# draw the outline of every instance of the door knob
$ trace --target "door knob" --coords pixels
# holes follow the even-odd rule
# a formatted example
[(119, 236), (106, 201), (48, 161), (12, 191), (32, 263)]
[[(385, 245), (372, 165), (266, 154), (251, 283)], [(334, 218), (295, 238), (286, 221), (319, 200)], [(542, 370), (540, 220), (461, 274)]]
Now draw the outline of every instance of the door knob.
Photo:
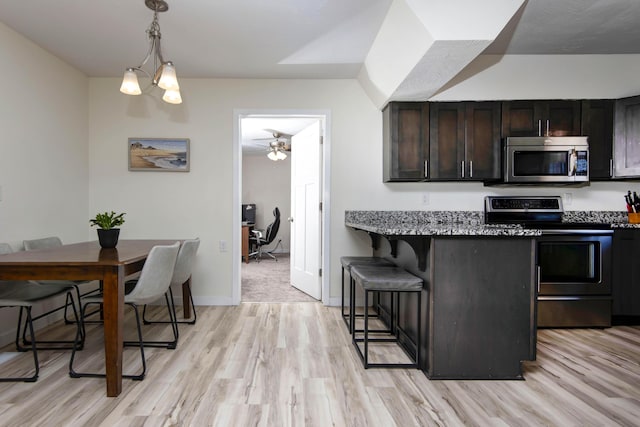
[(291, 224), (294, 220), (293, 219), (293, 217), (288, 217), (288, 220)]

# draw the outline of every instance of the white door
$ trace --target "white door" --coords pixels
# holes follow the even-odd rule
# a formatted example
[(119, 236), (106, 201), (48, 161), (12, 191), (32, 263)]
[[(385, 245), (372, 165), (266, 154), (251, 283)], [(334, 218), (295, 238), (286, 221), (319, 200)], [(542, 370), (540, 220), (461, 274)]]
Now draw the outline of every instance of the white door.
[(319, 270), (320, 266), (321, 242), (320, 238), (321, 232), (320, 190), (321, 176), (321, 123), (318, 121), (292, 137), (291, 162), (291, 246), (290, 250), (291, 256), (290, 280), (292, 285), (316, 299), (321, 299), (321, 283)]

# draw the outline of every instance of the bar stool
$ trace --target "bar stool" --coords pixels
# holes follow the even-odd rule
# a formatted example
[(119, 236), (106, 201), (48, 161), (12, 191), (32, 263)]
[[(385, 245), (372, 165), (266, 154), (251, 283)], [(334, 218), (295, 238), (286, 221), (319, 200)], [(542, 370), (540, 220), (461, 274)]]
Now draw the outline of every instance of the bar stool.
[[(370, 338), (369, 333), (375, 331), (369, 330), (369, 320), (368, 309), (364, 313), (364, 322), (363, 337), (359, 338), (357, 334), (359, 330), (353, 330), (352, 341), (363, 363), (365, 369), (371, 367), (394, 368), (419, 368), (419, 356), (421, 341), (421, 292), (423, 288), (423, 280), (399, 267), (382, 267), (374, 265), (353, 265), (350, 272), (354, 281), (363, 288), (365, 296), (365, 309), (368, 305), (370, 292), (391, 293), (393, 307), (395, 301), (397, 308), (392, 310), (392, 314), (390, 318), (390, 329), (392, 337), (388, 338)], [(369, 342), (393, 342), (398, 343), (400, 335), (415, 346), (415, 357), (413, 363), (369, 363)], [(403, 330), (397, 327), (398, 299), (399, 293), (415, 293), (417, 302), (416, 336), (415, 342), (405, 334)], [(363, 343), (364, 351), (359, 346), (359, 342)], [(405, 351), (405, 347), (399, 346)]]
[[(341, 314), (350, 334), (353, 334), (354, 320), (352, 317), (362, 317), (362, 315), (356, 315), (353, 308), (352, 302), (355, 297), (355, 286), (351, 272), (351, 267), (355, 265), (366, 265), (389, 266), (391, 267), (396, 266), (392, 262), (380, 257), (350, 256), (344, 256), (340, 258), (342, 267), (341, 296)], [(345, 270), (349, 275), (349, 303), (350, 309), (348, 314), (345, 313), (345, 300), (344, 296), (345, 282)]]

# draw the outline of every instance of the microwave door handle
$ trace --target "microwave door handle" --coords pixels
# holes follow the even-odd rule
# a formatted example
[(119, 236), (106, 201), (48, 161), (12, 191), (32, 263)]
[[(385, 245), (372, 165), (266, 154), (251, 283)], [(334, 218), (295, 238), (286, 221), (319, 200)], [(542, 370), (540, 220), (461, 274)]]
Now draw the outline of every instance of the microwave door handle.
[(574, 176), (576, 175), (577, 163), (577, 155), (575, 149), (572, 149), (569, 153), (569, 167), (568, 176)]

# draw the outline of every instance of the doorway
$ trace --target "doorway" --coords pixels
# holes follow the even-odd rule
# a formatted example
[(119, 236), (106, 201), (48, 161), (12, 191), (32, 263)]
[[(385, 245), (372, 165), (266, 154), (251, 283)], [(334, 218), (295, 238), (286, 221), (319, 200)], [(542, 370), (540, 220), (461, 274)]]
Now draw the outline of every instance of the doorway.
[[(328, 257), (325, 253), (329, 206), (328, 194), (329, 170), (329, 113), (325, 111), (298, 111), (235, 110), (234, 115), (234, 227), (238, 232), (234, 233), (233, 244), (234, 273), (232, 294), (234, 305), (244, 301), (284, 302), (325, 300), (328, 296), (328, 275), (322, 275), (322, 271), (328, 271)], [(303, 135), (308, 135), (309, 131), (301, 132), (309, 127), (316, 128), (319, 141), (317, 146), (318, 160), (316, 193), (308, 193), (318, 199), (311, 204), (318, 210), (312, 211), (311, 218), (316, 220), (316, 228), (304, 227), (300, 233), (300, 226), (304, 224), (308, 215), (302, 216), (295, 222), (294, 212), (301, 216), (300, 192), (294, 184), (309, 177), (295, 177), (296, 172), (291, 171), (291, 165), (300, 165), (302, 159), (308, 156), (302, 148), (307, 147)], [(278, 205), (280, 212), (280, 229), (274, 240), (262, 248), (273, 252), (278, 261), (264, 254), (259, 263), (252, 259), (247, 265), (241, 255), (242, 235), (242, 214), (247, 205), (254, 205), (255, 227), (263, 229), (274, 221), (274, 208)], [(294, 281), (299, 279), (300, 266), (304, 264), (315, 267), (306, 273), (317, 285), (317, 290), (293, 285), (316, 297), (315, 299), (291, 287), (292, 283), (287, 276), (294, 272)], [(250, 288), (245, 278), (258, 279), (263, 289)], [(279, 296), (276, 283), (285, 282), (285, 292)], [(314, 250), (305, 251), (301, 242), (308, 241)], [(291, 295), (286, 295), (286, 287), (293, 289)], [(306, 165), (296, 170), (308, 170)], [(297, 143), (300, 150), (294, 150)], [(314, 220), (308, 222), (313, 226)], [(247, 289), (243, 289), (243, 282)]]

